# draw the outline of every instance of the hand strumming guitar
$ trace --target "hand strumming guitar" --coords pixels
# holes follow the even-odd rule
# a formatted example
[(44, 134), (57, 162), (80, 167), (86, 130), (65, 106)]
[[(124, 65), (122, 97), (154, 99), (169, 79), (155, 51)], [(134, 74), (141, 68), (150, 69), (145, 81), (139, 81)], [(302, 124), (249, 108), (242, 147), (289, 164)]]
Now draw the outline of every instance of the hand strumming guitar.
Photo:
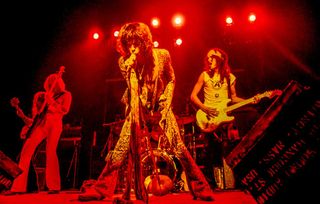
[(56, 100), (54, 95), (52, 94), (54, 93), (46, 93), (45, 96), (46, 103), (48, 106), (48, 110), (55, 112), (64, 112), (64, 111), (61, 104)]
[(207, 114), (208, 117), (214, 117), (218, 116), (219, 113), (216, 108), (213, 108), (205, 106), (206, 107), (202, 110)]

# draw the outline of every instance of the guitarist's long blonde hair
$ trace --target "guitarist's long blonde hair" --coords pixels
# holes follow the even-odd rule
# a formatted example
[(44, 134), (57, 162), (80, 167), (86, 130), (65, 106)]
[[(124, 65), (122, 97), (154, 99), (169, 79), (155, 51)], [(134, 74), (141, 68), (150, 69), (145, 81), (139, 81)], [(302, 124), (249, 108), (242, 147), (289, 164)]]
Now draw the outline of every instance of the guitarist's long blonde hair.
[[(51, 88), (54, 93), (57, 93), (65, 91), (65, 84), (61, 77), (60, 77), (56, 74), (52, 74), (50, 75), (46, 78), (46, 79), (44, 83), (44, 88), (46, 91), (47, 93)], [(50, 87), (53, 85), (54, 83), (54, 85), (53, 89)]]

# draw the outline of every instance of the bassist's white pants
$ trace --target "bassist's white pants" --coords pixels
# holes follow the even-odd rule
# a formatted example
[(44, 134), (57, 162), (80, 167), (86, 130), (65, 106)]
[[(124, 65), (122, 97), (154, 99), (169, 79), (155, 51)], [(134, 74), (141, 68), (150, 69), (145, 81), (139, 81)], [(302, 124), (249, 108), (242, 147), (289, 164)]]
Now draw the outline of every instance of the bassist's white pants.
[(14, 181), (10, 191), (15, 192), (27, 192), (27, 186), (30, 162), (35, 151), (37, 147), (45, 138), (47, 139), (46, 148), (46, 183), (49, 190), (60, 190), (61, 186), (59, 166), (59, 163), (56, 151), (59, 140), (62, 130), (62, 120), (60, 116), (56, 114), (50, 114), (50, 113), (46, 115), (42, 124), (34, 129), (30, 136), (25, 142), (22, 149), (19, 162), (19, 166), (23, 171)]

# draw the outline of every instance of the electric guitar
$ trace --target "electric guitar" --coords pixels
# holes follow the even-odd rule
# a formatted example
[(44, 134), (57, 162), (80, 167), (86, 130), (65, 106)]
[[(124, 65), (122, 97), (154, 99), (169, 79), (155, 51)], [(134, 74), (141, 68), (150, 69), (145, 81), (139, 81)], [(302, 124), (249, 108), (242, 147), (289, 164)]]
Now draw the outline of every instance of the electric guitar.
[(26, 116), (23, 112), (19, 106), (20, 101), (19, 100), (17, 97), (15, 97), (10, 100), (10, 102), (11, 106), (15, 108), (18, 116), (23, 120), (25, 124), (20, 132), (20, 137), (21, 139), (25, 139), (26, 137), (26, 133), (27, 133), (32, 122), (32, 119)]
[(263, 93), (242, 101), (238, 103), (228, 106), (228, 103), (232, 100), (230, 99), (220, 102), (216, 108), (218, 115), (216, 116), (210, 116), (200, 109), (197, 111), (196, 116), (196, 123), (201, 130), (201, 131), (206, 132), (211, 132), (218, 128), (220, 124), (231, 122), (234, 120), (234, 116), (228, 116), (227, 114), (232, 111), (248, 104), (254, 103), (256, 99), (262, 100), (261, 99), (266, 97), (271, 98), (277, 95), (281, 95), (282, 91), (280, 90), (274, 90), (272, 91), (267, 91)]

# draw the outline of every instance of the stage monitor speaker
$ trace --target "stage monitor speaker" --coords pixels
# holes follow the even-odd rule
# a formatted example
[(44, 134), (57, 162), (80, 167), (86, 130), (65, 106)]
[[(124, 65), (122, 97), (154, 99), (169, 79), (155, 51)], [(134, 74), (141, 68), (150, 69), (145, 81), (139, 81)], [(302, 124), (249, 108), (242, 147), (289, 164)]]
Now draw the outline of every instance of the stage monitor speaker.
[(20, 175), (22, 172), (22, 171), (14, 161), (12, 160), (7, 156), (0, 150), (0, 192), (6, 189), (8, 190), (11, 187), (13, 179)]
[(320, 98), (319, 87), (317, 84), (306, 87), (295, 81), (291, 81), (286, 87), (283, 92), (271, 105), (248, 132), (234, 149), (226, 156), (226, 161), (233, 170), (236, 177), (236, 182), (252, 195), (258, 203), (315, 203), (311, 200), (319, 200), (316, 186), (320, 181), (320, 162), (319, 158), (320, 138)]

